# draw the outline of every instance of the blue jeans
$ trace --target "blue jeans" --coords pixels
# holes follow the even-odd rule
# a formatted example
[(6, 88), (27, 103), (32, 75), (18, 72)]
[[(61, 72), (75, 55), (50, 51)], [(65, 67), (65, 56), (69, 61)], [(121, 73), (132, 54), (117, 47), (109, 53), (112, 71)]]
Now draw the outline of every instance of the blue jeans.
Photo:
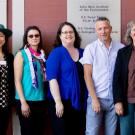
[(105, 131), (105, 135), (115, 135), (117, 123), (117, 117), (115, 113), (114, 105), (112, 100), (104, 99), (99, 99), (101, 107), (101, 112), (99, 113), (94, 112), (92, 108), (92, 104), (91, 99), (92, 98), (88, 97), (87, 101), (87, 105), (86, 122), (86, 130), (85, 135), (99, 135), (99, 133), (102, 123), (104, 123)]
[(135, 135), (135, 104), (128, 104), (128, 114), (125, 116), (121, 116), (120, 119), (120, 134), (123, 135)]

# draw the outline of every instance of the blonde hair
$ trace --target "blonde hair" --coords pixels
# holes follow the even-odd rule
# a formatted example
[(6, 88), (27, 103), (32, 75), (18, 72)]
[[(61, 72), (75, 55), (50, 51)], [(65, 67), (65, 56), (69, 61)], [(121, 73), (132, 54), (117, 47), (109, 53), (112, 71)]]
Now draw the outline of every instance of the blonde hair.
[(135, 27), (135, 20), (130, 20), (132, 21), (128, 22), (127, 27), (126, 34), (125, 32), (124, 40), (127, 45), (129, 45), (133, 43), (133, 40), (131, 36), (130, 36), (132, 28), (133, 28), (134, 25)]

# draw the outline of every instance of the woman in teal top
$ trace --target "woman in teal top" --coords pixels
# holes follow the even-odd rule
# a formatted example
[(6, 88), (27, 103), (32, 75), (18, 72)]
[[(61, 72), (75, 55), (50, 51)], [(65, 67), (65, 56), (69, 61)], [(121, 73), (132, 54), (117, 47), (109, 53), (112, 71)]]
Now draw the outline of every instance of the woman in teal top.
[(44, 133), (44, 125), (45, 119), (46, 105), (45, 101), (44, 84), (46, 78), (45, 73), (45, 69), (44, 65), (45, 61), (44, 52), (42, 49), (42, 40), (41, 33), (38, 27), (36, 26), (31, 26), (26, 29), (26, 30), (24, 34), (23, 41), (23, 46), (20, 51), (16, 54), (14, 64), (15, 79), (16, 93), (16, 97), (15, 95), (17, 106), (17, 112), (19, 117), (21, 129), (21, 135), (43, 135)]

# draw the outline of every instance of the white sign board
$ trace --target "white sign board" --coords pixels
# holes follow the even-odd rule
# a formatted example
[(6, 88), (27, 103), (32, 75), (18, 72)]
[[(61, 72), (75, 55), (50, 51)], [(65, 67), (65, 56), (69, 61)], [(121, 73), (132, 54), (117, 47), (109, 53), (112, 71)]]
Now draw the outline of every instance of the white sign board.
[(103, 16), (107, 17), (110, 21), (112, 26), (112, 38), (115, 40), (120, 41), (121, 37), (121, 0), (67, 0), (67, 21), (68, 21), (74, 24), (74, 25), (77, 29), (82, 39), (82, 43), (81, 47), (83, 48), (89, 43), (93, 41), (97, 38), (95, 32), (95, 21), (99, 16)]
[(0, 0), (0, 24), (3, 24), (6, 28), (7, 26), (7, 0)]
[(13, 33), (12, 40), (13, 38), (12, 42), (13, 48), (13, 52), (15, 55), (17, 51), (22, 47), (22, 43), (23, 39), (21, 38), (23, 38), (24, 28), (24, 12), (25, 14), (24, 9), (24, 0), (12, 0), (12, 21), (13, 19), (12, 25)]

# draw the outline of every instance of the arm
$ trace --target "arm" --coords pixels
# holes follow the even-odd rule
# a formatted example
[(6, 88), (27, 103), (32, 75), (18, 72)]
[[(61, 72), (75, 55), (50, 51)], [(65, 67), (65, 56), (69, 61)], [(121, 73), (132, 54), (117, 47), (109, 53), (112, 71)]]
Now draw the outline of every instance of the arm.
[(61, 54), (61, 50), (58, 48), (57, 48), (53, 50), (50, 54), (46, 62), (46, 66), (47, 80), (49, 80), (50, 88), (51, 93), (55, 102), (56, 113), (57, 117), (62, 117), (64, 109), (61, 99), (60, 91), (59, 89), (59, 85), (57, 80), (60, 70)]
[(88, 91), (92, 99), (92, 108), (96, 113), (100, 112), (101, 109), (99, 100), (98, 99), (96, 95), (96, 93), (93, 82), (92, 75), (92, 65), (90, 64), (84, 64), (84, 76)]
[(21, 82), (22, 78), (23, 66), (23, 59), (21, 53), (22, 52), (18, 52), (15, 57), (14, 62), (14, 72), (15, 76), (14, 74), (15, 78), (15, 84), (17, 92), (20, 98), (21, 105), (22, 115), (25, 115), (23, 116), (28, 117), (30, 113), (30, 109), (29, 106), (26, 101), (24, 96)]
[(123, 115), (124, 110), (123, 109), (122, 99), (121, 86), (122, 85), (120, 81), (122, 81), (120, 80), (124, 78), (121, 78), (121, 65), (122, 67), (121, 62), (120, 53), (119, 51), (116, 59), (116, 60), (114, 72), (113, 77), (113, 97), (115, 106), (115, 110), (118, 115)]
[(53, 97), (55, 102), (56, 112), (57, 117), (62, 117), (64, 111), (64, 107), (61, 100), (60, 94), (59, 87), (58, 83), (56, 79), (53, 79), (49, 81), (51, 93)]
[(9, 89), (9, 102), (11, 106), (14, 105), (15, 101), (15, 90), (14, 75), (13, 64), (14, 58), (13, 54), (9, 53), (7, 56), (8, 71), (8, 75)]

